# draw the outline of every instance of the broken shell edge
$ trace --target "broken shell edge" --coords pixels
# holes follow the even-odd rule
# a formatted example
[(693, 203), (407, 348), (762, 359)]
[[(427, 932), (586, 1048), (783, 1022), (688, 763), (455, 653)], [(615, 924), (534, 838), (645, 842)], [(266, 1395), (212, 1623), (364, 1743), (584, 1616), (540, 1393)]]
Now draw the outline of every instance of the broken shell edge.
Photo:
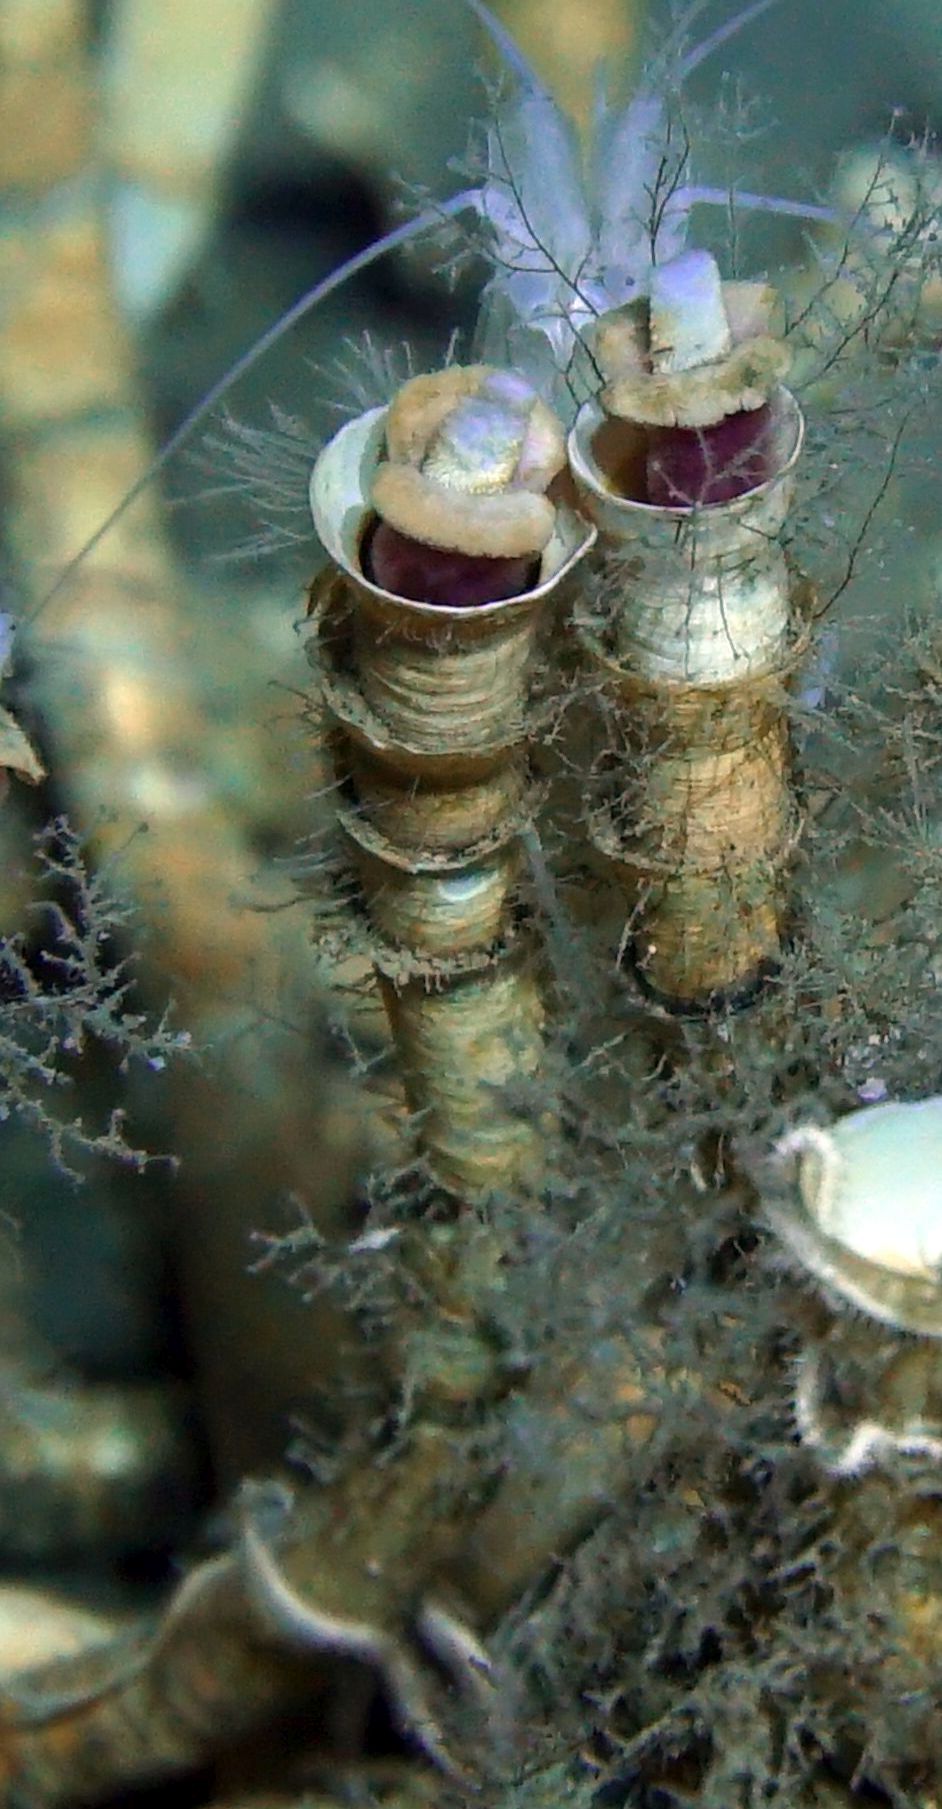
[[(832, 1130), (813, 1125), (795, 1128), (776, 1143), (773, 1151), (770, 1192), (764, 1194), (763, 1205), (766, 1221), (800, 1265), (820, 1283), (828, 1295), (891, 1327), (924, 1336), (942, 1339), (942, 1276), (928, 1262), (922, 1272), (889, 1266), (859, 1252), (836, 1233), (841, 1222), (842, 1181), (847, 1181), (847, 1164)], [(880, 1107), (849, 1114), (839, 1125), (866, 1118)], [(893, 1203), (898, 1224), (907, 1222), (898, 1196)]]

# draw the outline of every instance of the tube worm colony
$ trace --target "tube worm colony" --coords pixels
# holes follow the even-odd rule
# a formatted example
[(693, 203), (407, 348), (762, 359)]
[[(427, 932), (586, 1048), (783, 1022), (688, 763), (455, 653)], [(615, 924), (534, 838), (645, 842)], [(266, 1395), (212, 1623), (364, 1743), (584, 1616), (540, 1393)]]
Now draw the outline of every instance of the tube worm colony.
[[(530, 810), (527, 743), (534, 730), (528, 683), (544, 610), (593, 539), (595, 530), (546, 493), (564, 464), (562, 429), (520, 374), (477, 365), (407, 382), (392, 404), (349, 423), (319, 457), (311, 483), (312, 516), (335, 572), (318, 607), (318, 654), (343, 791), (340, 820), (370, 920), (373, 960), (432, 1171), (446, 1188), (474, 1195), (537, 1176), (540, 1134), (499, 1101), (494, 1088), (536, 1072), (544, 1014), (514, 902), (521, 826)], [(799, 589), (780, 542), (804, 429), (798, 405), (781, 383), (789, 354), (774, 328), (775, 294), (761, 283), (723, 283), (709, 254), (690, 251), (652, 270), (648, 296), (600, 317), (593, 348), (607, 387), (580, 411), (569, 441), (570, 467), (585, 510), (603, 534), (604, 557), (575, 608), (580, 650), (604, 697), (609, 747), (590, 807), (590, 835), (628, 894), (635, 960), (645, 984), (673, 1009), (694, 1010), (747, 995), (777, 963), (786, 929), (785, 873), (798, 828), (785, 702), (788, 679), (801, 649)]]
[[(360, 882), (373, 959), (432, 1172), (461, 1197), (524, 1184), (540, 1170), (544, 1127), (520, 1122), (502, 1088), (538, 1065), (544, 1021), (532, 947), (516, 901), (519, 835), (532, 807), (527, 751), (540, 726), (528, 679), (548, 607), (594, 534), (560, 503), (561, 432), (518, 374), (478, 367), (408, 384), (391, 407), (354, 421), (325, 451), (312, 480), (312, 511), (335, 571), (317, 598), (318, 655), (342, 788), (341, 831)], [(256, 1727), (302, 1719), (312, 1698), (311, 1653), (358, 1657), (387, 1670), (398, 1722), (432, 1759), (443, 1755), (421, 1702), (402, 1712), (417, 1635), (446, 1672), (449, 1651), (477, 1679), (483, 1656), (466, 1627), (426, 1589), (447, 1560), (485, 1626), (565, 1553), (599, 1514), (650, 1473), (625, 1460), (672, 1421), (672, 1395), (710, 1383), (679, 1363), (651, 1289), (615, 1293), (600, 1242), (563, 1274), (573, 1307), (525, 1383), (468, 1324), (500, 1265), (500, 1215), (466, 1214), (486, 1253), (424, 1219), (419, 1233), (452, 1289), (438, 1289), (420, 1373), (413, 1340), (402, 1363), (411, 1420), (408, 1443), (330, 1488), (314, 1488), (311, 1537), (263, 1550), (268, 1514), (246, 1512), (235, 1561), (213, 1559), (177, 1599), (138, 1668), (38, 1723), (28, 1708), (12, 1730), (14, 1761), (45, 1800), (194, 1765)], [(608, 387), (573, 436), (573, 464), (612, 555), (578, 612), (578, 641), (611, 700), (613, 779), (592, 816), (596, 841), (629, 885), (637, 960), (650, 985), (681, 1009), (740, 992), (777, 957), (784, 924), (783, 874), (795, 827), (783, 687), (802, 637), (779, 539), (802, 432), (765, 291), (721, 283), (713, 260), (690, 255), (655, 267), (647, 301), (602, 320), (596, 346)], [(481, 1519), (467, 1405), (484, 1397), (473, 1368), (483, 1350), (487, 1387), (507, 1389), (499, 1486)], [(827, 1240), (841, 1242), (842, 1221), (821, 1202), (844, 1197), (810, 1140), (799, 1153), (807, 1215), (820, 1205)], [(825, 1427), (818, 1452), (842, 1476), (893, 1437), (888, 1415), (843, 1450)], [(938, 1456), (938, 1416), (907, 1409), (893, 1451)], [(802, 1437), (810, 1443), (827, 1405), (818, 1369), (802, 1370)], [(622, 1241), (646, 1281), (645, 1200), (624, 1215)], [(435, 1427), (439, 1466), (421, 1451), (421, 1414), (464, 1416), (459, 1439)], [(939, 1242), (928, 1225), (907, 1258), (928, 1285)], [(903, 1353), (891, 1380), (911, 1398), (929, 1360)], [(419, 1621), (390, 1631), (382, 1609), (420, 1603)], [(725, 1412), (741, 1390), (736, 1368), (716, 1365)], [(769, 1457), (750, 1421), (748, 1445), (734, 1433), (726, 1449)], [(363, 1588), (378, 1606), (375, 1631), (362, 1623)], [(706, 1488), (693, 1496), (692, 1518), (712, 1518)], [(766, 1677), (765, 1652), (752, 1640), (748, 1663)], [(686, 1323), (711, 1323), (691, 1293)], [(656, 1499), (652, 1488), (634, 1492), (632, 1515)], [(689, 1472), (702, 1489), (702, 1438)], [(394, 1329), (400, 1347), (412, 1336), (404, 1313)], [(686, 1471), (671, 1455), (671, 1491)], [(663, 1145), (679, 1141), (677, 1112)]]
[(536, 1070), (544, 1016), (530, 945), (515, 908), (519, 832), (530, 810), (527, 743), (534, 729), (528, 698), (532, 660), (544, 615), (595, 535), (581, 519), (546, 493), (565, 462), (562, 428), (522, 376), (474, 365), (409, 381), (388, 409), (369, 412), (342, 429), (317, 460), (310, 487), (313, 518), (335, 574), (318, 609), (318, 654), (343, 788), (341, 826), (361, 883), (370, 925), (373, 960), (414, 1108), (422, 1114), (422, 1145), (438, 1182), (458, 1193), (476, 1195), (531, 1179), (538, 1170), (539, 1128), (523, 1122), (499, 1097), (502, 1085)]
[(601, 530), (604, 558), (595, 592), (578, 610), (577, 633), (609, 706), (610, 768), (591, 809), (591, 837), (627, 889), (636, 965), (646, 984), (669, 1005), (689, 1010), (746, 994), (779, 957), (785, 925), (784, 871), (797, 829), (784, 692), (801, 644), (797, 586), (780, 545), (803, 435), (801, 411), (782, 383), (789, 353), (773, 328), (775, 294), (763, 284), (721, 282), (714, 260), (704, 252), (687, 252), (652, 272), (649, 296), (603, 316), (595, 332), (595, 355), (607, 382), (600, 399), (582, 407), (570, 438), (570, 463), (583, 503)]

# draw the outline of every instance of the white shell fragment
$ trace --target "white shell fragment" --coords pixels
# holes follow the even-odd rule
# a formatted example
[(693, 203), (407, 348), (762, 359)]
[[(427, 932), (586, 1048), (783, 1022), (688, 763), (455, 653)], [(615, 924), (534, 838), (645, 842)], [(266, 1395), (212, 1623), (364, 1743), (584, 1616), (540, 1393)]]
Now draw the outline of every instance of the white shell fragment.
[(450, 489), (487, 494), (506, 488), (512, 481), (522, 451), (526, 430), (526, 418), (512, 409), (504, 408), (482, 397), (464, 399), (438, 431), (420, 467), (426, 476)]
[(425, 475), (450, 488), (477, 493), (495, 492), (512, 484), (528, 432), (530, 412), (535, 398), (531, 386), (515, 372), (494, 371), (483, 381), (477, 394), (461, 397), (431, 439), (420, 468)]
[(761, 407), (788, 375), (792, 351), (782, 336), (784, 325), (777, 293), (766, 283), (722, 281), (714, 259), (706, 252), (689, 251), (651, 270), (647, 293), (601, 315), (591, 333), (594, 360), (605, 382), (600, 399), (607, 415), (636, 424), (698, 428), (714, 425), (732, 413)]
[(829, 1129), (809, 1125), (792, 1130), (775, 1146), (779, 1166), (793, 1166), (798, 1198), (793, 1211), (775, 1206), (771, 1214), (774, 1225), (804, 1265), (839, 1294), (884, 1322), (942, 1337), (942, 1096), (917, 1102), (881, 1104), (848, 1114)]
[(649, 348), (653, 370), (664, 372), (686, 371), (728, 355), (733, 343), (724, 302), (722, 281), (715, 259), (703, 250), (688, 250), (668, 262), (653, 269), (650, 280)]
[[(900, 1458), (942, 1463), (942, 1440), (937, 1422), (909, 1415), (886, 1423), (873, 1416), (843, 1419), (839, 1412), (840, 1398), (825, 1352), (804, 1352), (797, 1363), (794, 1411), (796, 1429), (803, 1445), (813, 1450), (827, 1471), (836, 1478), (855, 1477)], [(873, 1405), (880, 1407), (879, 1397)]]
[(843, 1243), (855, 1253), (898, 1273), (933, 1278), (942, 1267), (942, 1096), (913, 1104), (887, 1103), (851, 1113), (829, 1130), (809, 1127), (792, 1132), (779, 1148), (799, 1156), (799, 1185), (806, 1208), (827, 1235)]

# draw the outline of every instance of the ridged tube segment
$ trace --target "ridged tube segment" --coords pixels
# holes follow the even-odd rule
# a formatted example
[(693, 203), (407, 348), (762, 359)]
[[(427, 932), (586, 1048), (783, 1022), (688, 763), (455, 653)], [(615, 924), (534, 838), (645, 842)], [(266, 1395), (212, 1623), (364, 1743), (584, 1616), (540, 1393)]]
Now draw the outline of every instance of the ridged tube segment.
[(347, 739), (339, 753), (339, 765), (357, 799), (360, 817), (386, 838), (392, 828), (400, 849), (446, 856), (459, 853), (475, 842), (498, 839), (508, 820), (517, 820), (525, 807), (529, 786), (526, 750), (510, 751), (494, 773), (445, 786), (419, 776), (401, 775), (378, 758), (365, 754)]
[(634, 965), (641, 979), (668, 1008), (694, 1011), (747, 995), (779, 960), (787, 923), (787, 867), (799, 828), (787, 713), (787, 686), (802, 648), (801, 583), (787, 565), (781, 541), (803, 436), (801, 411), (787, 390), (772, 394), (771, 476), (730, 501), (686, 508), (655, 506), (628, 495), (638, 463), (639, 431), (633, 423), (609, 418), (594, 402), (582, 409), (570, 439), (570, 464), (584, 504), (601, 529), (604, 561), (595, 598), (577, 611), (577, 634), (608, 711), (610, 748), (589, 806), (590, 835), (626, 891)]
[(524, 1082), (537, 1072), (542, 1055), (544, 1007), (527, 950), (506, 953), (493, 963), (463, 974), (452, 973), (442, 991), (430, 990), (423, 976), (398, 985), (384, 979), (383, 994), (402, 1064), (410, 1104), (422, 1113), (422, 1139), (441, 1185), (460, 1196), (479, 1195), (539, 1183), (546, 1132), (507, 1095), (514, 1082)]
[(517, 928), (518, 834), (532, 807), (527, 743), (534, 732), (529, 677), (544, 622), (571, 570), (595, 537), (580, 517), (560, 506), (550, 541), (535, 558), (532, 588), (504, 601), (463, 606), (421, 603), (384, 590), (364, 572), (364, 550), (376, 519), (370, 495), (386, 441), (387, 410), (377, 409), (348, 424), (324, 449), (311, 476), (311, 514), (335, 573), (319, 603), (317, 629), (322, 696), (330, 720), (341, 794), (338, 818), (368, 913), (375, 966), (426, 1161), (439, 1184), (465, 1198), (514, 1187), (539, 1173), (540, 1127), (524, 1120), (506, 1091), (513, 1081), (531, 1079), (540, 1061), (543, 1017), (532, 952)]

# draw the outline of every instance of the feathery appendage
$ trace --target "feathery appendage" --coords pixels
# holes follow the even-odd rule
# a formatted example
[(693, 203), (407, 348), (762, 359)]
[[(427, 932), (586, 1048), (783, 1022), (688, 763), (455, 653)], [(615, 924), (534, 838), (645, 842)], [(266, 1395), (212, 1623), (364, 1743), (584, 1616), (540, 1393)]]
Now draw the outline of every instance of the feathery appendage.
[[(568, 410), (592, 388), (593, 375), (581, 332), (599, 313), (641, 291), (650, 263), (673, 256), (686, 242), (691, 209), (697, 205), (779, 212), (810, 220), (832, 219), (834, 211), (800, 200), (698, 185), (677, 104), (685, 80), (722, 45), (780, 0), (755, 0), (695, 44), (690, 33), (704, 8), (701, 0), (683, 7), (627, 105), (616, 107), (600, 94), (591, 145), (583, 157), (579, 135), (483, 0), (463, 0), (494, 40), (509, 76), (510, 93), (497, 96), (467, 188), (428, 206), (354, 255), (303, 294), (209, 389), (185, 417), (121, 501), (58, 576), (28, 618), (35, 621), (140, 496), (167, 468), (246, 377), (300, 322), (357, 276), (387, 255), (468, 215), (465, 246), (491, 260), (494, 268), (483, 297), (478, 334), (481, 358), (516, 365), (544, 389), (547, 399)], [(270, 543), (276, 548), (295, 539), (279, 488), (265, 468), (264, 429), (237, 429), (236, 482), (256, 472), (277, 517)], [(279, 463), (286, 449), (280, 425), (276, 423), (274, 457)], [(269, 543), (267, 522), (249, 552), (265, 551)]]
[(692, 209), (698, 205), (780, 213), (813, 221), (833, 220), (834, 210), (804, 200), (722, 189), (696, 181), (696, 152), (684, 118), (683, 85), (700, 64), (778, 0), (757, 0), (694, 45), (689, 36), (703, 5), (685, 6), (663, 46), (651, 57), (626, 105), (615, 106), (600, 87), (589, 144), (580, 147), (578, 133), (482, 0), (466, 0), (493, 38), (509, 77), (509, 92), (496, 91), (491, 114), (466, 173), (479, 184), (476, 194), (484, 242), (478, 244), (494, 267), (482, 300), (477, 342), (483, 358), (509, 357), (568, 412), (596, 386), (582, 340), (583, 331), (602, 313), (644, 293), (651, 268), (676, 256), (687, 242)]

